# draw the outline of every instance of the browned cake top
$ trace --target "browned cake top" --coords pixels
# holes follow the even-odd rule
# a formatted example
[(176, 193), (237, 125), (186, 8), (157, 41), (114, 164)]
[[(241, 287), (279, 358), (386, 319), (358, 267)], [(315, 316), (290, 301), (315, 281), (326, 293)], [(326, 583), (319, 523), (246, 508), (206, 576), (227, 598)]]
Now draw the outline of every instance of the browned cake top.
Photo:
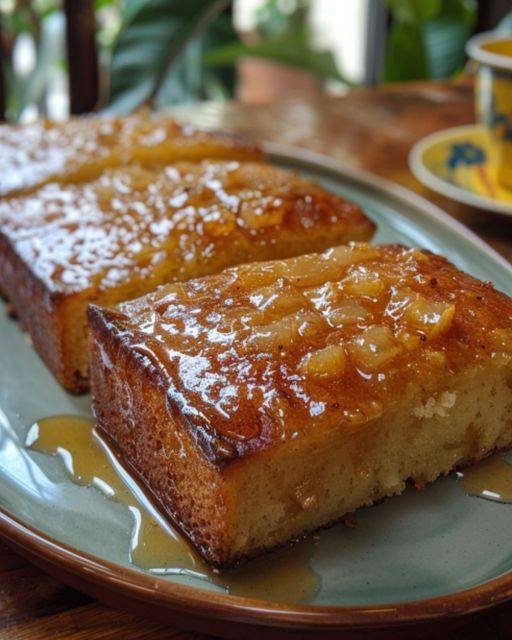
[(51, 291), (75, 292), (92, 286), (105, 289), (136, 278), (148, 278), (158, 273), (166, 275), (158, 281), (172, 281), (208, 273), (205, 264), (219, 262), (220, 267), (236, 263), (252, 256), (273, 257), (272, 246), (285, 234), (300, 234), (304, 237), (319, 231), (335, 237), (345, 230), (350, 238), (368, 238), (375, 227), (357, 206), (325, 191), (312, 182), (270, 165), (229, 161), (204, 161), (200, 163), (178, 163), (157, 172), (135, 167), (108, 170), (94, 182), (82, 184), (49, 183), (28, 197), (7, 199), (0, 202), (0, 232), (5, 235), (24, 261)]
[[(215, 146), (214, 156), (218, 155), (223, 146), (226, 150), (224, 156), (245, 151), (248, 157), (255, 157), (259, 153), (253, 145), (237, 143), (232, 137), (213, 135), (188, 125), (181, 125), (167, 117), (151, 117), (144, 112), (127, 117), (106, 119), (92, 118), (74, 118), (62, 123), (42, 121), (26, 125), (5, 125), (0, 127), (0, 196), (21, 189), (29, 189), (45, 182), (54, 175), (78, 180), (90, 177), (87, 173), (80, 174), (88, 164), (120, 165), (135, 160), (145, 160), (160, 149), (168, 154), (167, 163), (176, 159), (187, 159), (187, 151), (191, 146), (203, 145), (202, 157), (207, 158)], [(166, 160), (155, 153), (155, 162)]]
[[(489, 285), (462, 273), (441, 256), (395, 246), (373, 246), (361, 243), (287, 260), (239, 266), (217, 275), (169, 286), (104, 313), (112, 329), (145, 366), (154, 367), (167, 389), (169, 401), (180, 411), (208, 457), (219, 463), (298, 437), (317, 428), (356, 426), (377, 417), (398, 397), (409, 381), (419, 383), (430, 377), (449, 376), (484, 357), (512, 363), (512, 300)], [(448, 392), (441, 400), (447, 407), (454, 401)]]

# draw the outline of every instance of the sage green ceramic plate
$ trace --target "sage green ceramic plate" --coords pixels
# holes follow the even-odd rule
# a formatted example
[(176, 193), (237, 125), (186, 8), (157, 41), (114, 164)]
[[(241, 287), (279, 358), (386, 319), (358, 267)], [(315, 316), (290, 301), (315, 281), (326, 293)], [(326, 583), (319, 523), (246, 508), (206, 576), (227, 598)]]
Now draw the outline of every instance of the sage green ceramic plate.
[[(312, 551), (311, 568), (319, 577), (319, 589), (310, 603), (295, 605), (251, 600), (228, 595), (221, 589), (188, 575), (156, 576), (129, 565), (126, 552), (131, 528), (131, 516), (126, 508), (105, 498), (98, 490), (72, 484), (58, 459), (25, 450), (22, 444), (30, 424), (46, 415), (88, 413), (88, 397), (75, 398), (62, 390), (30, 346), (17, 323), (0, 314), (0, 532), (31, 559), (70, 584), (113, 603), (138, 609), (144, 613), (214, 633), (254, 635), (265, 633), (321, 631), (322, 637), (356, 627), (372, 628), (460, 615), (506, 599), (512, 594), (512, 506), (465, 496), (453, 477), (444, 478), (421, 492), (411, 491), (358, 513), (356, 530), (339, 525), (320, 533)], [(344, 168), (333, 161), (301, 150), (269, 147), (275, 161), (315, 176), (328, 188), (358, 202), (378, 225), (377, 242), (396, 242), (423, 247), (447, 255), (456, 265), (512, 294), (512, 267), (462, 226), (418, 196), (379, 179)]]

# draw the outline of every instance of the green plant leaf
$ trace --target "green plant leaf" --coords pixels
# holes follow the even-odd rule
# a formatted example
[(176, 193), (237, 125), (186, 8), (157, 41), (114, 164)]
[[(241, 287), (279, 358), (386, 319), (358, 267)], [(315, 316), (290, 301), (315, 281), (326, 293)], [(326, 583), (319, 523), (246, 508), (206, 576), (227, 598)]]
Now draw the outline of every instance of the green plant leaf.
[(2, 68), (6, 90), (6, 118), (10, 121), (15, 121), (18, 119), (24, 105), (23, 104), (21, 98), (21, 90), (20, 85), (12, 70), (11, 66), (7, 64), (5, 60), (2, 63)]
[(449, 77), (456, 73), (463, 66), (465, 58), (464, 48), (473, 26), (476, 15), (476, 0), (445, 0), (441, 3), (411, 0), (387, 0), (394, 17), (388, 37), (385, 65), (384, 80), (390, 82), (420, 79), (435, 79)]
[(310, 7), (310, 0), (293, 0), (290, 2), (284, 2), (281, 0), (264, 0), (266, 1), (256, 7), (254, 14), (257, 26), (257, 30), (262, 39), (271, 39), (281, 37), (291, 33), (295, 33), (301, 30), (306, 23)]
[(155, 107), (159, 107), (175, 103), (183, 103), (190, 102), (198, 98), (201, 94), (203, 78), (201, 64), (202, 47), (199, 39), (195, 39), (189, 43), (181, 56), (176, 61), (163, 80), (159, 90), (155, 98)]
[[(132, 21), (136, 19), (137, 14), (141, 11), (146, 8), (145, 5), (150, 5), (150, 1), (149, 3), (148, 0), (126, 0), (123, 6), (122, 17), (124, 28), (128, 27)], [(153, 8), (149, 6), (146, 9), (151, 10)], [(144, 14), (138, 19), (144, 19)]]
[(230, 16), (221, 13), (213, 20), (200, 38), (196, 38), (190, 41), (181, 55), (177, 58), (162, 82), (154, 101), (154, 107), (163, 107), (170, 104), (192, 102), (199, 99), (224, 100), (232, 97), (235, 83), (235, 71), (233, 66), (205, 70), (203, 62), (203, 52), (227, 42), (236, 41), (236, 36)]
[(402, 82), (417, 79), (426, 78), (428, 74), (427, 60), (423, 40), (421, 26), (414, 24), (397, 23), (392, 25), (388, 35), (386, 55), (384, 70), (384, 82)]
[(444, 0), (442, 4), (442, 9), (439, 13), (439, 17), (449, 18), (460, 21), (470, 28), (472, 28), (476, 18), (477, 4), (476, 0)]
[(233, 96), (236, 79), (235, 64), (225, 66), (205, 67), (204, 58), (209, 52), (225, 45), (237, 42), (238, 38), (233, 26), (233, 22), (230, 15), (222, 13), (211, 23), (201, 39), (202, 45), (202, 52), (201, 63), (203, 75), (203, 98), (212, 100), (224, 98), (228, 99)]
[(253, 44), (237, 42), (223, 46), (205, 53), (203, 60), (206, 65), (232, 65), (240, 56), (256, 57), (270, 60), (309, 71), (323, 77), (341, 80), (347, 84), (352, 85), (340, 72), (331, 53), (327, 51), (315, 51), (307, 46), (302, 38), (295, 36), (263, 40)]
[(109, 6), (115, 5), (117, 2), (117, 0), (94, 0), (94, 8), (95, 10), (99, 10)]
[[(177, 62), (189, 43), (202, 33), (215, 16), (219, 14), (227, 4), (227, 0), (189, 0), (185, 2), (178, 0), (128, 0), (125, 6), (123, 17), (123, 27), (112, 52), (110, 101), (106, 111), (120, 113), (127, 113), (150, 101), (160, 104), (181, 95), (181, 88), (173, 86), (173, 80), (178, 83), (179, 75), (190, 72), (176, 67)], [(166, 99), (159, 98), (160, 90)]]
[(414, 24), (419, 24), (438, 15), (441, 9), (442, 4), (441, 0), (386, 0), (395, 21), (403, 23)]
[(427, 22), (422, 29), (427, 61), (428, 78), (435, 79), (450, 77), (463, 67), (465, 59), (465, 44), (470, 34), (470, 30), (467, 25), (462, 22), (448, 18), (440, 18)]

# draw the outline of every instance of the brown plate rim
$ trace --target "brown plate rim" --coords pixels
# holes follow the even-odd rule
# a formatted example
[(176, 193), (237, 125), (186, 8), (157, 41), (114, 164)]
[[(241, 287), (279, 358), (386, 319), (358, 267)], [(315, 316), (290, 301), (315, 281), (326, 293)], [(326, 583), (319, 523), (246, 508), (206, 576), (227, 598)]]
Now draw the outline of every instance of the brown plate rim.
[[(0, 537), (12, 542), (22, 552), (43, 558), (51, 565), (108, 588), (113, 592), (171, 611), (181, 611), (223, 622), (301, 631), (323, 630), (374, 629), (459, 617), (491, 607), (512, 598), (512, 570), (498, 577), (465, 590), (433, 598), (388, 604), (366, 606), (320, 605), (294, 605), (251, 599), (179, 584), (104, 560), (60, 542), (25, 523), (4, 507), (0, 507)], [(363, 171), (344, 166), (341, 162), (315, 152), (285, 145), (267, 143), (263, 146), (271, 159), (323, 171), (379, 189), (428, 215), (442, 225), (464, 235), (490, 257), (512, 272), (512, 266), (501, 256), (472, 232), (431, 203), (406, 189)]]
[(53, 565), (89, 579), (114, 591), (171, 610), (192, 611), (197, 615), (225, 621), (241, 621), (247, 624), (306, 630), (326, 628), (333, 629), (378, 628), (464, 616), (499, 604), (512, 597), (512, 572), (466, 590), (439, 597), (393, 604), (362, 606), (343, 606), (291, 605), (241, 597), (183, 585), (153, 577), (149, 574), (103, 560), (58, 541), (38, 530), (26, 524), (2, 507), (0, 511), (0, 537), (15, 544), (21, 551), (25, 550), (44, 558)]

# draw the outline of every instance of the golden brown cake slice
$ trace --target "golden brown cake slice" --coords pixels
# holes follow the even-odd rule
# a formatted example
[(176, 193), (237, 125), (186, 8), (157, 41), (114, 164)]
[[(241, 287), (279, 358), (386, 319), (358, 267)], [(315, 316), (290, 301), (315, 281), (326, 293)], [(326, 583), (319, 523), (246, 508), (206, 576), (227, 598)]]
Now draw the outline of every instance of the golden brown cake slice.
[(291, 256), (355, 239), (366, 239), (372, 237), (374, 226), (357, 206), (325, 191), (313, 182), (270, 165), (229, 161), (204, 162), (200, 163), (179, 163), (157, 172), (139, 168), (110, 169), (94, 182), (79, 184), (50, 183), (26, 197), (13, 197), (0, 201), (0, 286), (12, 303), (43, 359), (66, 388), (77, 391), (87, 388), (87, 303), (112, 304), (147, 293), (160, 284), (201, 276), (241, 262)]
[(181, 160), (193, 160), (223, 158), (254, 160), (262, 158), (262, 153), (257, 146), (243, 139), (223, 134), (214, 134), (199, 130), (189, 125), (182, 125), (168, 117), (151, 115), (145, 111), (127, 117), (115, 118), (80, 117), (59, 123), (43, 121), (25, 125), (0, 125), (0, 196), (33, 189), (49, 181), (69, 182), (86, 181), (97, 177), (105, 167), (124, 166), (135, 162), (148, 167), (160, 166)]
[(173, 519), (181, 526), (209, 562), (226, 566), (330, 523), (362, 506), (403, 491), (408, 478), (421, 485), (455, 468), (512, 444), (512, 300), (492, 287), (459, 271), (443, 257), (398, 246), (353, 245), (287, 260), (238, 266), (212, 276), (163, 287), (149, 295), (109, 310), (91, 306), (91, 379), (94, 412), (99, 426)]

